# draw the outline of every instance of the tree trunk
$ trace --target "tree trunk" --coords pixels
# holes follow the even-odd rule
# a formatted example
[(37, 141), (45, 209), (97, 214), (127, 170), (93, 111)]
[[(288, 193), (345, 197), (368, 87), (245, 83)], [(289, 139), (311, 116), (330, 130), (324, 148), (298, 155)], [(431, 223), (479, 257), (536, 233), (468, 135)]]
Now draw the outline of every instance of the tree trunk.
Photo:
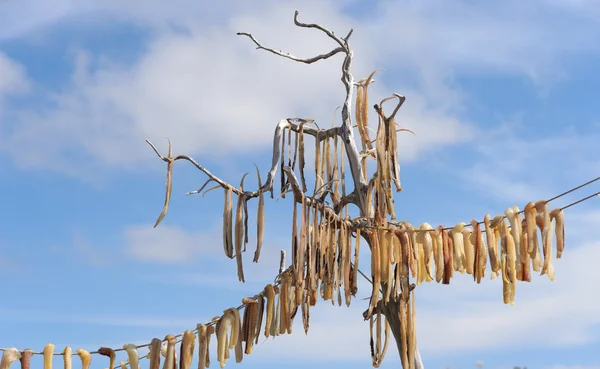
[[(402, 349), (401, 340), (402, 338), (401, 333), (401, 329), (399, 313), (400, 309), (398, 302), (391, 299), (386, 303), (380, 302), (379, 306), (381, 310), (381, 312), (385, 317), (388, 323), (393, 334), (394, 338), (396, 342), (399, 355), (401, 355)], [(414, 369), (424, 369), (424, 367), (419, 351), (418, 347), (415, 348), (414, 363)], [(408, 367), (403, 369), (409, 369)]]

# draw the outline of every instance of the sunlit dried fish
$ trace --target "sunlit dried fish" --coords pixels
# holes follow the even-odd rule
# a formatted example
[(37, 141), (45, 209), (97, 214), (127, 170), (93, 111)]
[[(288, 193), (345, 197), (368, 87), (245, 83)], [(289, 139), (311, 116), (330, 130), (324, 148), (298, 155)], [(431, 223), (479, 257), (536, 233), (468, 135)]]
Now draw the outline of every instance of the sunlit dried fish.
[[(525, 282), (531, 282), (531, 269), (530, 256), (528, 252), (527, 253), (529, 238), (527, 232), (521, 232), (521, 243), (522, 251), (521, 256), (523, 260), (518, 260), (521, 264), (522, 276), (521, 280)], [(525, 217), (522, 221), (522, 229), (527, 230), (528, 225), (527, 224), (527, 220)]]
[[(262, 190), (259, 195), (257, 211), (257, 247), (254, 255), (253, 262), (258, 263), (259, 258), (264, 236), (265, 215), (264, 210), (264, 195)], [(259, 191), (262, 187), (260, 172), (257, 165), (256, 168), (258, 181), (258, 185)]]
[(432, 232), (433, 253), (435, 269), (435, 279), (438, 284), (441, 280), (442, 281), (444, 273), (444, 263), (443, 240), (441, 229), (437, 228)]
[(244, 274), (243, 270), (242, 247), (243, 237), (244, 233), (243, 220), (243, 205), (246, 200), (243, 191), (243, 184), (245, 177), (248, 173), (245, 173), (240, 182), (240, 191), (242, 192), (238, 197), (236, 213), (235, 228), (235, 251), (236, 255), (237, 269), (238, 277), (241, 282), (245, 282)]
[(500, 264), (498, 252), (498, 239), (496, 238), (494, 229), (491, 226), (490, 215), (486, 214), (484, 218), (484, 222), (487, 244), (488, 253), (490, 262), (491, 275), (491, 279), (493, 279), (497, 276), (500, 269)]
[(46, 344), (43, 350), (43, 354), (44, 360), (43, 358), (44, 365), (44, 369), (52, 369), (52, 362), (55, 345), (49, 343), (47, 344)]
[(4, 349), (4, 350), (0, 364), (0, 369), (9, 369), (10, 365), (15, 361), (20, 359), (21, 358), (21, 354), (18, 349), (14, 348), (6, 348), (8, 349)]
[(273, 320), (275, 311), (274, 307), (275, 303), (275, 291), (272, 284), (267, 284), (264, 290), (264, 294), (267, 301), (266, 308), (266, 317), (264, 334), (267, 338), (269, 337)]
[(528, 239), (528, 248), (527, 252), (533, 257), (535, 254), (535, 249), (539, 249), (536, 227), (535, 216), (536, 218), (536, 208), (535, 203), (529, 202), (524, 209), (524, 213), (527, 224), (526, 232)]
[(190, 369), (192, 363), (196, 336), (191, 330), (187, 330), (183, 333), (180, 348), (180, 354), (179, 369)]
[(72, 351), (71, 347), (68, 346), (67, 345), (63, 351), (63, 359), (64, 369), (72, 369)]
[(151, 343), (149, 347), (149, 362), (150, 360), (149, 368), (152, 369), (159, 369), (160, 367), (161, 353), (162, 342), (163, 341), (158, 338), (154, 338), (151, 342)]
[(170, 201), (172, 189), (172, 173), (173, 169), (174, 161), (172, 154), (172, 144), (169, 138), (168, 141), (168, 156), (162, 159), (167, 162), (166, 188), (165, 195), (165, 200), (163, 208), (158, 218), (155, 223), (154, 228), (156, 228), (167, 214), (168, 209)]
[(100, 347), (97, 351), (99, 355), (105, 356), (109, 358), (109, 369), (114, 369), (115, 359), (116, 359), (116, 355), (113, 349), (106, 347)]
[(538, 214), (536, 217), (536, 223), (542, 233), (542, 239), (544, 262), (542, 266), (541, 275), (547, 274), (550, 280), (554, 280), (554, 271), (552, 261), (552, 224), (548, 204), (546, 200), (541, 200), (536, 203), (536, 209)]
[(551, 220), (554, 220), (555, 224), (555, 231), (557, 251), (556, 257), (557, 259), (561, 258), (564, 247), (565, 246), (564, 241), (564, 214), (562, 209), (558, 208), (550, 211), (550, 216)]
[[(80, 358), (80, 359), (82, 363), (82, 369), (89, 369), (92, 360), (91, 356), (88, 351), (80, 348), (76, 350), (76, 352)], [(150, 368), (153, 369), (155, 368)]]
[(129, 364), (131, 369), (140, 369), (139, 362), (139, 354), (137, 348), (134, 344), (130, 343), (126, 343), (128, 344), (123, 345), (123, 349), (127, 352)]
[[(219, 362), (221, 368), (224, 368), (227, 360), (226, 353), (229, 349), (229, 347), (227, 335), (227, 331), (229, 328), (234, 326), (235, 320), (235, 316), (230, 310), (226, 310), (220, 320), (217, 321), (216, 326), (217, 348), (217, 359)], [(235, 329), (233, 327), (232, 331), (232, 336)]]
[[(33, 350), (29, 349), (24, 349), (20, 354), (21, 358), (20, 356), (21, 369), (31, 369), (31, 357), (33, 354)], [(85, 368), (83, 369), (88, 369), (86, 368)]]
[(467, 262), (464, 248), (464, 244), (462, 232), (466, 223), (462, 222), (458, 222), (455, 226), (450, 233), (451, 234), (454, 248), (454, 253), (453, 257), (454, 265), (454, 270), (464, 274), (466, 270), (466, 266)]

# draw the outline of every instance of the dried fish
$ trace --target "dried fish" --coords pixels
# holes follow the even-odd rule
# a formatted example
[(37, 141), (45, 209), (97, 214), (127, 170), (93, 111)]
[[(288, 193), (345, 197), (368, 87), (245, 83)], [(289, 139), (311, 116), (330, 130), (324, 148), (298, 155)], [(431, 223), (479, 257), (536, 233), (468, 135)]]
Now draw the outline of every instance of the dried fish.
[(64, 369), (72, 369), (72, 351), (71, 347), (68, 346), (67, 345), (63, 351), (63, 357)]
[(129, 364), (131, 369), (140, 369), (139, 362), (139, 354), (137, 348), (134, 344), (130, 343), (126, 343), (128, 344), (123, 345), (123, 349), (127, 352)]
[[(47, 344), (46, 344), (43, 350), (43, 354), (44, 360), (43, 358), (44, 365), (44, 369), (52, 369), (52, 362), (55, 345), (49, 343)], [(109, 369), (113, 369), (112, 367)]]
[(168, 141), (168, 156), (162, 159), (167, 162), (166, 188), (165, 195), (165, 200), (163, 208), (158, 218), (155, 223), (154, 228), (156, 228), (167, 214), (168, 209), (170, 201), (172, 188), (172, 174), (174, 162), (174, 159), (172, 155), (172, 144), (169, 138)]
[[(21, 357), (20, 356), (21, 369), (30, 369), (31, 367), (31, 357), (33, 354), (33, 350), (29, 349), (25, 349), (20, 353)], [(85, 369), (89, 369), (87, 368), (82, 368)]]
[(180, 348), (180, 356), (179, 369), (190, 369), (192, 363), (196, 336), (191, 330), (187, 330), (183, 333)]
[(237, 205), (235, 227), (235, 251), (236, 255), (237, 269), (238, 277), (241, 282), (245, 282), (244, 274), (243, 269), (242, 248), (242, 244), (244, 232), (243, 222), (243, 205), (246, 200), (245, 196), (243, 192), (243, 184), (245, 177), (248, 173), (246, 173), (242, 178), (240, 184), (240, 189), (241, 193), (238, 195), (238, 200)]
[(558, 208), (551, 211), (549, 215), (552, 221), (553, 219), (555, 223), (555, 231), (557, 251), (556, 257), (557, 259), (561, 258), (564, 247), (565, 246), (564, 241), (564, 214), (562, 209)]
[(150, 359), (149, 369), (160, 369), (161, 351), (162, 342), (163, 341), (158, 338), (154, 338), (151, 342), (150, 346), (149, 347), (149, 361)]
[(113, 349), (106, 347), (100, 347), (97, 351), (99, 355), (105, 356), (109, 358), (109, 369), (114, 369), (115, 359), (116, 359), (116, 355)]
[(495, 230), (491, 226), (490, 218), (491, 218), (489, 214), (486, 214), (484, 218), (484, 224), (486, 236), (488, 252), (490, 262), (491, 274), (491, 279), (493, 279), (497, 276), (500, 269), (500, 265), (498, 253), (498, 240), (495, 235)]
[(266, 311), (266, 318), (264, 334), (267, 339), (270, 334), (273, 322), (275, 310), (274, 308), (275, 302), (275, 292), (274, 288), (272, 284), (267, 284), (264, 290), (264, 294), (266, 298), (267, 302)]
[(257, 247), (254, 255), (253, 262), (258, 263), (259, 258), (264, 236), (265, 215), (264, 210), (264, 195), (262, 191), (262, 185), (260, 173), (257, 165), (256, 167), (258, 182), (259, 191), (260, 191), (257, 210)]
[[(76, 350), (76, 352), (80, 358), (80, 359), (82, 363), (82, 369), (89, 369), (92, 360), (91, 356), (88, 351), (80, 348)], [(150, 368), (153, 369), (155, 368)]]
[(20, 359), (21, 357), (21, 353), (15, 348), (6, 348), (8, 349), (4, 349), (4, 350), (0, 364), (0, 369), (9, 369), (10, 365), (15, 361)]

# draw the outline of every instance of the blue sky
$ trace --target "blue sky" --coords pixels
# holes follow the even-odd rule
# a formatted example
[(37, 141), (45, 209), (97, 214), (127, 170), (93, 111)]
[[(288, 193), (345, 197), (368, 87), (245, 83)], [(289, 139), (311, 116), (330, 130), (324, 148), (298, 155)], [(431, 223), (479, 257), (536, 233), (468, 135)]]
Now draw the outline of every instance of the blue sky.
[[(237, 282), (234, 263), (223, 256), (220, 238), (221, 193), (215, 190), (204, 198), (184, 195), (204, 183), (205, 177), (185, 163), (176, 163), (171, 211), (158, 228), (151, 228), (162, 207), (165, 166), (143, 141), (149, 139), (165, 152), (167, 135), (172, 139), (175, 153), (188, 153), (219, 176), (234, 184), (257, 163), (264, 174), (268, 170), (273, 129), (280, 119), (292, 116), (310, 117), (329, 126), (334, 109), (343, 102), (344, 92), (339, 79), (340, 56), (308, 67), (259, 51), (235, 32), (250, 32), (267, 45), (304, 57), (328, 51), (333, 45), (319, 33), (295, 28), (292, 21), (296, 8), (304, 21), (321, 23), (340, 34), (353, 27), (354, 73), (358, 80), (381, 66), (370, 94), (375, 102), (395, 91), (408, 97), (397, 121), (418, 135), (399, 135), (403, 192), (396, 197), (398, 217), (414, 223), (452, 224), (502, 213), (507, 207), (550, 197), (600, 175), (597, 150), (600, 134), (599, 82), (600, 12), (593, 1), (506, 1), (492, 4), (467, 1), (433, 1), (426, 4), (407, 1), (298, 1), (286, 5), (274, 1), (246, 2), (146, 1), (4, 1), (0, 2), (0, 171), (4, 210), (0, 230), (0, 275), (5, 293), (0, 305), (1, 346), (40, 349), (48, 342), (93, 350), (100, 346), (121, 347), (125, 342), (142, 343), (196, 326), (257, 292), (277, 274), (279, 249), (288, 249), (290, 200), (267, 201), (267, 233), (259, 266), (246, 254), (246, 284)], [(480, 359), (489, 368), (598, 369), (600, 287), (594, 282), (600, 275), (591, 260), (600, 258), (598, 198), (566, 210), (567, 248), (562, 259), (555, 261), (556, 282), (539, 276), (529, 285), (518, 285), (515, 307), (502, 304), (501, 281), (487, 279), (478, 286), (466, 277), (454, 279), (450, 286), (424, 284), (418, 291), (418, 338), (426, 368), (470, 368)], [(240, 367), (369, 367), (368, 326), (361, 318), (369, 288), (364, 282), (350, 309), (320, 302), (311, 315), (311, 329), (306, 337), (298, 324), (293, 334), (261, 343)], [(595, 184), (555, 202), (557, 207), (600, 190)], [(398, 367), (397, 353), (391, 348), (381, 368)], [(95, 367), (107, 367), (102, 358), (95, 358)], [(368, 272), (367, 251), (361, 268)], [(251, 175), (246, 186), (257, 185)]]

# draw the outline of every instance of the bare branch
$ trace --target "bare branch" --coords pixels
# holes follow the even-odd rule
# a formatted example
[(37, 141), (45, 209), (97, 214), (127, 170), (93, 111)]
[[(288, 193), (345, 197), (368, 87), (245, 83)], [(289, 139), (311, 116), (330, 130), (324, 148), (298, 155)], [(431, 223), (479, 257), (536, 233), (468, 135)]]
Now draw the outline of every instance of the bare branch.
[(321, 54), (311, 58), (301, 58), (287, 53), (263, 46), (249, 33), (243, 32), (238, 32), (237, 35), (247, 36), (257, 45), (257, 49), (261, 49), (291, 60), (308, 64), (311, 64), (320, 60), (327, 59), (339, 53), (344, 51), (344, 49), (340, 47), (336, 48), (325, 54)]
[(347, 50), (347, 41), (353, 32), (352, 28), (345, 38), (340, 38), (334, 35), (333, 31), (330, 31), (324, 27), (317, 24), (308, 24), (298, 21), (299, 12), (296, 9), (294, 17), (294, 22), (297, 26), (305, 28), (315, 28), (325, 33), (329, 37), (338, 43), (343, 49)]
[[(350, 114), (352, 100), (354, 81), (351, 68), (353, 53), (348, 44), (348, 40), (352, 33), (351, 29), (344, 39), (334, 35), (335, 34), (322, 26), (315, 24), (309, 24), (298, 21), (298, 11), (295, 11), (294, 22), (297, 26), (305, 28), (314, 28), (323, 32), (341, 46), (328, 53), (317, 56), (313, 58), (305, 59), (299, 58), (286, 53), (265, 47), (258, 42), (251, 34), (243, 32), (237, 34), (247, 36), (257, 45), (258, 49), (262, 49), (283, 57), (299, 62), (312, 63), (319, 60), (326, 59), (342, 51), (346, 55), (342, 64), (342, 82), (345, 86), (346, 96), (342, 110), (342, 124), (339, 128), (338, 134), (343, 140), (354, 184), (357, 199), (356, 203), (360, 211), (362, 217), (367, 213), (367, 206), (366, 202), (367, 184), (362, 172), (361, 157), (354, 140), (352, 125)], [(274, 148), (273, 165), (271, 172), (269, 172), (268, 180), (265, 184), (271, 191), (271, 196), (273, 198), (272, 187), (276, 170), (275, 151), (279, 154), (279, 149)], [(281, 121), (278, 128), (282, 127)]]

